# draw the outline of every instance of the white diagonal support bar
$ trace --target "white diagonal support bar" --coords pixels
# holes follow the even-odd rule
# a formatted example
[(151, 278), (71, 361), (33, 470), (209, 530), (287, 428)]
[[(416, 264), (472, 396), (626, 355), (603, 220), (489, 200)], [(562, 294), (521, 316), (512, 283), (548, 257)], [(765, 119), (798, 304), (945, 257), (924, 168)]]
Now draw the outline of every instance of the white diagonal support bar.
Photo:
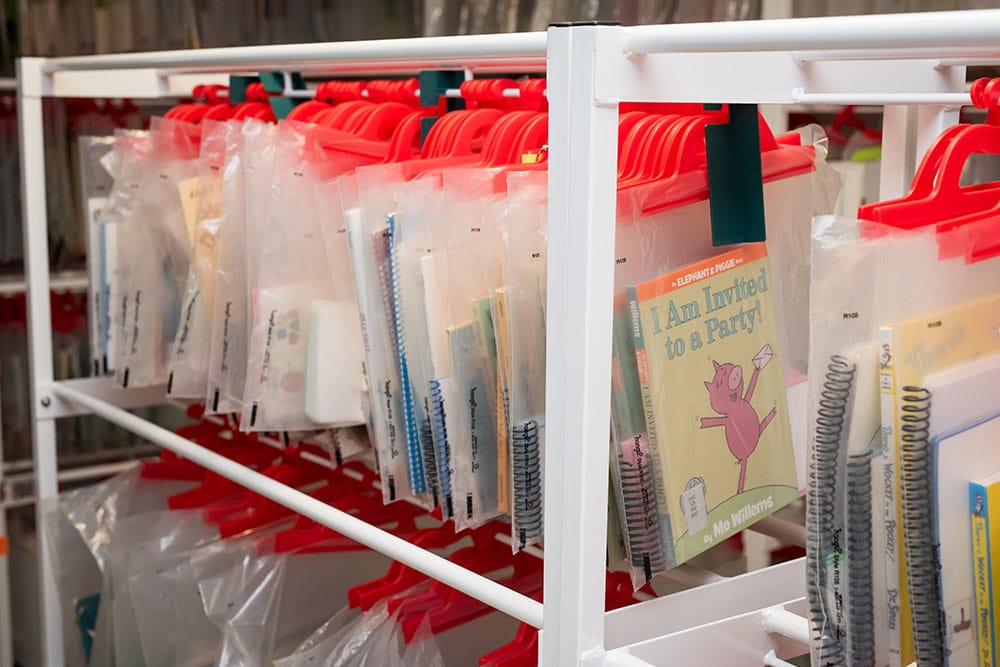
[(301, 492), (108, 403), (64, 383), (54, 383), (51, 391), (61, 399), (78, 404), (91, 412), (238, 484), (408, 566), (535, 627), (541, 627), (543, 618), (541, 603), (365, 522)]
[(608, 477), (610, 396), (618, 109), (617, 103), (600, 100), (604, 67), (622, 59), (618, 43), (620, 26), (577, 26), (549, 28), (549, 140), (545, 467), (545, 636), (542, 645), (542, 665), (598, 665), (603, 661), (606, 525)]

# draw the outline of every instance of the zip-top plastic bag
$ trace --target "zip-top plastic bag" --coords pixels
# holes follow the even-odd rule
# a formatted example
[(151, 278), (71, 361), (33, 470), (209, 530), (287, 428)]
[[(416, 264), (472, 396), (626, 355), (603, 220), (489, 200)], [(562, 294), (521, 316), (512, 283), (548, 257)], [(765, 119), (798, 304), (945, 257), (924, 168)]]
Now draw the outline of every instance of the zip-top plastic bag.
[[(863, 437), (866, 416), (874, 426), (881, 424), (878, 392), (863, 378), (877, 375), (881, 361), (877, 327), (995, 293), (1000, 281), (1000, 259), (966, 264), (962, 258), (939, 259), (939, 236), (932, 227), (904, 232), (866, 221), (826, 215), (813, 219), (810, 294), (810, 358), (807, 520), (807, 594), (812, 632), (811, 653), (815, 664), (845, 660), (844, 664), (859, 664), (873, 652), (877, 665), (888, 660), (889, 641), (884, 616), (898, 590), (887, 567), (885, 517), (882, 499), (886, 492), (884, 462), (885, 447), (879, 431), (874, 439)], [(872, 505), (865, 508), (856, 502), (854, 484), (867, 482)], [(858, 569), (851, 566), (862, 558), (858, 547), (867, 548), (870, 567)], [(874, 620), (859, 620), (858, 606), (876, 609)], [(844, 289), (849, 284), (866, 285), (864, 290)], [(870, 601), (857, 602), (860, 595), (871, 596)], [(872, 631), (869, 645), (862, 638)]]
[(367, 424), (370, 407), (365, 367), (364, 345), (356, 291), (351, 265), (347, 230), (345, 225), (340, 189), (336, 180), (318, 185), (316, 189), (317, 207), (321, 212), (322, 222), (319, 227), (324, 240), (335, 297), (334, 301), (313, 303), (309, 343), (309, 359), (307, 377), (306, 413), (317, 422)]
[[(355, 611), (346, 607), (340, 610), (297, 647), (293, 653), (275, 662), (275, 667), (358, 667), (366, 665), (385, 667), (402, 667), (406, 665), (418, 665), (430, 667), (443, 667), (444, 663), (425, 621), (414, 640), (408, 645), (403, 643), (397, 620), (398, 614), (389, 612), (388, 600), (382, 600), (360, 616)], [(406, 594), (417, 594), (426, 590), (430, 583), (423, 583), (409, 590)]]
[(168, 395), (176, 397), (199, 398), (204, 396), (208, 375), (215, 276), (222, 211), (222, 170), (225, 165), (225, 153), (228, 128), (224, 122), (203, 121), (197, 177), (178, 183), (184, 217), (192, 238), (191, 258), (180, 317), (180, 322), (172, 345), (167, 388)]
[(247, 264), (254, 255), (248, 246), (247, 228), (252, 224), (256, 229), (259, 218), (266, 213), (274, 160), (276, 126), (258, 121), (248, 120), (243, 122), (229, 121), (228, 126), (225, 165), (223, 171), (223, 206), (216, 271), (206, 408), (208, 414), (235, 413), (241, 409), (246, 375), (247, 316), (249, 299), (247, 292)]
[[(429, 504), (419, 432), (409, 391), (405, 391), (400, 372), (395, 298), (390, 253), (396, 187), (405, 181), (399, 164), (360, 167), (354, 176), (340, 178), (342, 202), (365, 342), (366, 366), (371, 402), (372, 433), (381, 471), (384, 501), (389, 502), (404, 498), (421, 498)], [(409, 404), (404, 408), (404, 393)]]
[[(496, 340), (490, 294), (487, 287), (485, 267), (496, 269), (500, 263), (498, 223), (494, 214), (495, 180), (503, 176), (499, 169), (448, 169), (443, 176), (445, 209), (435, 223), (438, 239), (445, 238), (449, 281), (445, 285), (448, 299), (445, 324), (450, 363), (451, 407), (446, 406), (451, 462), (451, 484), (455, 507), (454, 519), (457, 528), (476, 527), (500, 514), (500, 479), (496, 422), (497, 388)], [(484, 243), (484, 238), (492, 239), (492, 243)]]
[(119, 350), (124, 339), (126, 322), (125, 314), (128, 303), (125, 283), (128, 267), (119, 265), (118, 241), (121, 228), (126, 225), (137, 205), (141, 184), (143, 165), (151, 142), (148, 134), (120, 130), (115, 132), (114, 149), (105, 158), (105, 165), (114, 178), (106, 206), (98, 215), (94, 237), (97, 247), (90, 262), (98, 262), (99, 283), (101, 295), (98, 300), (100, 311), (95, 315), (102, 320), (98, 327), (101, 334), (100, 351), (103, 373), (109, 373), (115, 370), (116, 360), (123, 354)]
[(86, 232), (90, 271), (89, 312), (91, 359), (91, 373), (95, 376), (107, 374), (107, 364), (105, 344), (107, 321), (107, 306), (102, 276), (103, 262), (101, 224), (101, 213), (108, 205), (114, 178), (105, 166), (107, 156), (115, 149), (115, 136), (93, 136), (85, 135), (78, 138), (80, 194)]
[[(650, 444), (640, 388), (626, 288), (720, 254), (734, 246), (713, 246), (706, 172), (696, 170), (662, 181), (622, 190), (618, 196), (616, 236), (612, 404), (612, 457), (621, 523), (625, 530), (633, 583), (637, 588), (666, 567), (674, 566), (673, 545), (666, 537), (670, 526), (671, 510), (678, 507), (679, 498), (667, 498), (661, 472), (669, 463), (660, 460), (660, 452)], [(806, 377), (808, 357), (809, 259), (808, 225), (813, 216), (832, 210), (839, 178), (825, 162), (825, 144), (821, 137), (814, 145), (788, 146), (762, 153), (764, 210), (772, 293), (777, 317), (778, 342), (786, 386), (801, 385)], [(792, 433), (796, 447), (804, 448), (805, 433)], [(796, 463), (805, 461), (805, 451), (796, 450)], [(686, 530), (679, 526), (673, 528), (674, 536)]]
[(308, 368), (311, 316), (315, 305), (336, 302), (337, 295), (321, 227), (325, 222), (317, 204), (316, 187), (348, 171), (353, 164), (364, 164), (372, 160), (325, 148), (324, 127), (282, 123), (278, 126), (271, 193), (267, 212), (258, 225), (248, 226), (248, 287), (250, 294), (250, 329), (241, 428), (245, 430), (303, 430), (356, 423), (353, 419), (340, 424), (317, 422), (306, 412), (307, 373), (337, 372), (336, 368)]
[(379, 576), (389, 566), (386, 558), (373, 552), (353, 550), (341, 552), (247, 554), (230, 572), (204, 580), (199, 584), (206, 614), (222, 630), (223, 642), (217, 664), (245, 667), (270, 665), (275, 658), (289, 654), (299, 645), (342, 604), (349, 587)]
[(543, 462), (545, 418), (545, 360), (546, 256), (547, 234), (546, 229), (547, 173), (534, 171), (509, 173), (507, 207), (501, 221), (504, 256), (504, 287), (496, 296), (496, 310), (498, 314), (498, 340), (506, 340), (505, 347), (509, 356), (509, 382), (507, 389), (509, 446), (512, 488), (511, 508), (513, 545), (516, 550), (539, 540), (543, 533), (542, 516)]
[(49, 553), (61, 595), (64, 645), (68, 664), (113, 665), (114, 659), (112, 612), (114, 596), (113, 580), (114, 546), (120, 539), (122, 525), (132, 516), (146, 516), (164, 509), (169, 496), (190, 487), (190, 483), (143, 479), (138, 469), (133, 469), (96, 484), (64, 492), (55, 499), (44, 501), (43, 535), (50, 547)]
[(445, 519), (454, 515), (451, 479), (451, 460), (446, 421), (445, 396), (450, 375), (450, 358), (443, 315), (446, 298), (437, 270), (446, 259), (445, 249), (433, 233), (433, 221), (443, 214), (444, 196), (439, 176), (431, 175), (401, 186), (396, 194), (397, 209), (393, 249), (398, 281), (398, 306), (402, 323), (402, 347), (405, 351), (413, 403), (420, 436), (426, 484), (433, 503), (440, 506)]
[(169, 352), (180, 318), (181, 301), (190, 258), (191, 236), (184, 219), (177, 183), (197, 175), (197, 140), (199, 129), (194, 125), (162, 119), (154, 119), (135, 199), (136, 204), (129, 216), (118, 224), (117, 252), (119, 273), (122, 278), (125, 300), (123, 312), (118, 313), (122, 335), (115, 362), (116, 382), (121, 387), (148, 386), (167, 382)]

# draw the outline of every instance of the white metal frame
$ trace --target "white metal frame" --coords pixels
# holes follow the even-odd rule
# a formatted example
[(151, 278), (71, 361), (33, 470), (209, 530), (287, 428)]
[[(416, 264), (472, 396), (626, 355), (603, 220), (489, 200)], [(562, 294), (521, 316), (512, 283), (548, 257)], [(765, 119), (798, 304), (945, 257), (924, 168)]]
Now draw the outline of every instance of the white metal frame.
[[(36, 488), (41, 499), (57, 492), (54, 418), (84, 411), (97, 414), (535, 626), (544, 628), (540, 654), (544, 665), (648, 664), (650, 646), (674, 665), (705, 664), (704, 635), (712, 632), (712, 664), (742, 665), (779, 664), (786, 651), (805, 651), (802, 621), (790, 616), (801, 609), (805, 581), (801, 562), (774, 567), (604, 614), (605, 502), (607, 492), (617, 109), (621, 101), (743, 102), (777, 104), (861, 102), (886, 106), (882, 196), (900, 195), (911, 176), (916, 157), (938, 130), (955, 119), (954, 106), (966, 102), (964, 65), (1000, 57), (1000, 10), (967, 12), (634, 27), (603, 25), (556, 26), (546, 33), (257, 47), (48, 59), (23, 58), (18, 65)], [(315, 74), (384, 74), (439, 67), (464, 68), (473, 72), (547, 70), (550, 106), (546, 481), (545, 486), (545, 602), (544, 606), (195, 445), (121, 409), (162, 398), (155, 390), (141, 396), (112, 389), (106, 379), (53, 382), (41, 103), (44, 96), (103, 96), (160, 97), (181, 92), (222, 72), (293, 69)], [(40, 541), (44, 648), (47, 665), (61, 665), (61, 624), (44, 540)], [(722, 634), (733, 641), (714, 642)]]

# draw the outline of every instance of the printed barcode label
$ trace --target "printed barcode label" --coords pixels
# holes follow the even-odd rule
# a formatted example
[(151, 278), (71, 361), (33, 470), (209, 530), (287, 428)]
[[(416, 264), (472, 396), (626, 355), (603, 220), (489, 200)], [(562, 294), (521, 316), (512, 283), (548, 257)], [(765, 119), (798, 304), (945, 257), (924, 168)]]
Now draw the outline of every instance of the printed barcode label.
[(389, 497), (390, 501), (395, 500), (396, 498), (396, 492), (394, 478), (391, 474), (388, 479), (389, 489)]
[(250, 427), (254, 426), (256, 422), (258, 410), (258, 405), (255, 401), (252, 406), (250, 421)]
[(473, 516), (473, 497), (471, 493), (468, 493), (466, 500), (467, 518), (472, 520)]
[(220, 398), (220, 391), (215, 389), (213, 397), (213, 409), (212, 407), (213, 412), (217, 412), (218, 410)]
[(707, 511), (705, 497), (705, 487), (701, 484), (696, 484), (682, 493), (682, 501), (684, 512), (687, 522), (688, 534), (692, 535), (706, 528), (708, 524)]

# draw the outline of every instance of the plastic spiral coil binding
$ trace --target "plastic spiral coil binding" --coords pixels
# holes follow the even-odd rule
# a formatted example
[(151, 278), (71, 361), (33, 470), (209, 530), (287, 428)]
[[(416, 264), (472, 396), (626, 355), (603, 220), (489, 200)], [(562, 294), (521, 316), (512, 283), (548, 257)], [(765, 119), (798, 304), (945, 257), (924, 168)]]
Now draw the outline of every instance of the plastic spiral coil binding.
[(438, 378), (429, 380), (430, 398), (429, 415), (430, 419), (432, 442), (435, 449), (435, 458), (437, 469), (438, 486), (441, 497), (441, 502), (446, 518), (453, 516), (453, 507), (451, 481), (449, 466), (450, 462), (450, 450), (448, 442), (441, 382)]
[(514, 532), (520, 548), (524, 548), (528, 543), (542, 536), (542, 508), (541, 485), (540, 449), (537, 420), (532, 419), (516, 424), (511, 430), (514, 504)]
[(931, 393), (923, 387), (903, 386), (901, 400), (901, 491), (904, 543), (914, 636), (914, 648), (918, 664), (931, 666), (946, 665), (945, 652), (946, 638), (944, 616), (940, 597), (939, 552), (935, 526), (929, 518), (933, 516), (932, 475), (928, 436), (931, 402)]
[(875, 667), (874, 605), (872, 583), (872, 523), (871, 468), (872, 452), (862, 454), (849, 455), (847, 465), (847, 548), (846, 552), (848, 573), (847, 610), (847, 644), (848, 664), (854, 667)]
[(845, 415), (854, 380), (855, 366), (839, 355), (833, 355), (828, 366), (820, 396), (812, 454), (809, 461), (807, 505), (807, 595), (813, 631), (813, 649), (822, 667), (838, 667), (846, 664), (842, 628), (836, 626), (832, 612), (827, 605), (828, 567), (839, 567), (842, 555), (834, 545), (840, 542), (834, 532), (840, 530), (836, 524), (837, 494), (837, 469), (845, 427)]
[(652, 469), (648, 456), (638, 457), (636, 463), (629, 462), (618, 449), (619, 476), (626, 527), (625, 532), (631, 564), (635, 567), (643, 570), (647, 582), (652, 579), (653, 574), (667, 570), (663, 549), (662, 538), (659, 528), (659, 517)]
[(410, 480), (412, 489), (415, 494), (427, 493), (429, 487), (436, 497), (436, 473), (431, 469), (425, 470), (420, 440), (420, 431), (417, 424), (412, 388), (409, 378), (406, 351), (406, 341), (401, 314), (402, 306), (400, 300), (398, 276), (399, 272), (395, 217), (388, 216), (388, 277), (389, 295), (391, 302), (391, 320), (398, 363), (405, 434), (408, 452)]
[(431, 493), (434, 506), (439, 506), (441, 502), (438, 474), (434, 461), (435, 449), (433, 438), (433, 426), (431, 417), (428, 413), (422, 420), (420, 426), (420, 442), (423, 452), (422, 456), (424, 464), (424, 472), (428, 491)]

